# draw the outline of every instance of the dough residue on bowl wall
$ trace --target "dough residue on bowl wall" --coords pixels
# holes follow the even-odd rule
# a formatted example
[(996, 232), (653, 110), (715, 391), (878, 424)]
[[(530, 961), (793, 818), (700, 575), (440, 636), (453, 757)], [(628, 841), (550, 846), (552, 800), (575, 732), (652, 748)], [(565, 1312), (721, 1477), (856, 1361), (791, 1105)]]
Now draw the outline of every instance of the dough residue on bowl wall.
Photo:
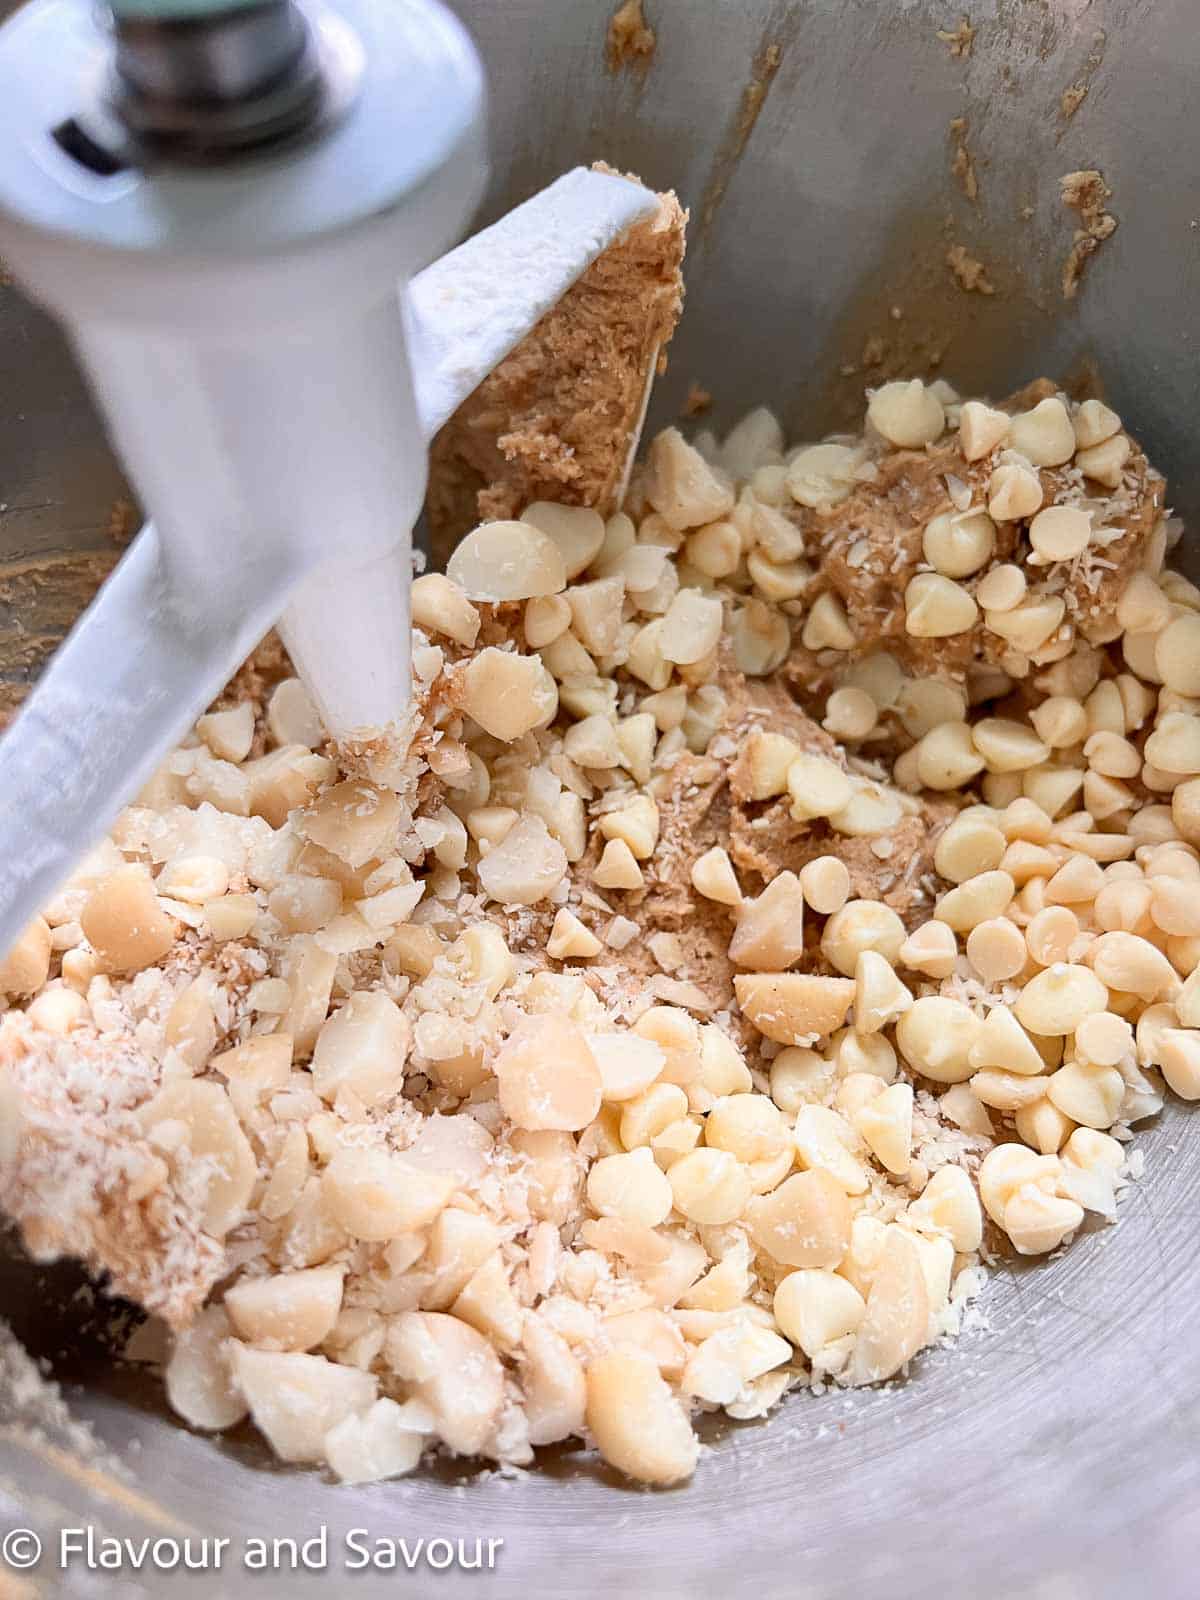
[(1107, 204), (1114, 194), (1099, 170), (1085, 169), (1066, 174), (1059, 180), (1062, 204), (1077, 213), (1079, 220), (1071, 247), (1062, 269), (1061, 286), (1064, 299), (1071, 300), (1077, 295), (1085, 270), (1102, 243), (1116, 231), (1119, 220), (1107, 210)]
[(656, 32), (647, 22), (643, 8), (643, 0), (624, 0), (610, 19), (606, 40), (606, 56), (609, 68), (613, 72), (634, 67), (645, 69), (653, 57), (657, 42)]

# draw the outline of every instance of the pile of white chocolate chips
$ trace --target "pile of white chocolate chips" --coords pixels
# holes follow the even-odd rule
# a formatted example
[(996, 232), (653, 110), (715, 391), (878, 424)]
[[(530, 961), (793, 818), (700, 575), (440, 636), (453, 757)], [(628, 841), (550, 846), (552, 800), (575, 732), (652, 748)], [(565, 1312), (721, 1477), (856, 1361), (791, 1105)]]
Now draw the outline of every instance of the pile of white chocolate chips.
[(1093, 1218), (1110, 1220), (1129, 1169), (1131, 1126), (1176, 1095), (1200, 1098), (1200, 590), (1163, 565), (1174, 534), (1161, 481), (1111, 409), (1037, 383), (999, 409), (914, 380), (874, 392), (862, 434), (789, 449), (771, 412), (755, 410), (724, 440), (660, 433), (619, 514), (537, 503), (518, 521), (483, 524), (413, 590), (416, 700), (406, 733), (334, 749), (277, 649), (253, 660), (0, 967), (0, 1199), (36, 1255), (78, 1254), (174, 1329), (165, 1382), (172, 1405), (194, 1427), (224, 1429), (248, 1415), (279, 1456), (358, 1481), (410, 1472), (429, 1447), (521, 1465), (537, 1446), (576, 1437), (634, 1480), (665, 1485), (693, 1472), (699, 1412), (759, 1417), (793, 1388), (875, 1384), (957, 1330), (992, 1258), (1053, 1252)]

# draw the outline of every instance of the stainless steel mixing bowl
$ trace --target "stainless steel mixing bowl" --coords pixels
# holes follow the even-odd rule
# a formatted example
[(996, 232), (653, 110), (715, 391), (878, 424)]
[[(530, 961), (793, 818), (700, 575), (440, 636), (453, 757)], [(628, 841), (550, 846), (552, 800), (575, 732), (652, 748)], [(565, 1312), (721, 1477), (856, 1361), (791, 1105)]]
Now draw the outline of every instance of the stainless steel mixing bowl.
[[(1200, 272), (1200, 129), (1191, 107), (1200, 61), (1195, 0), (645, 0), (659, 43), (648, 69), (609, 73), (603, 59), (609, 0), (457, 0), (492, 71), (495, 175), (486, 209), (493, 214), (573, 163), (601, 157), (679, 192), (692, 209), (687, 312), (654, 404), (659, 420), (677, 415), (692, 381), (711, 389), (718, 426), (764, 399), (778, 407), (795, 439), (825, 430), (860, 404), (867, 341), (883, 341), (887, 369), (920, 371), (940, 351), (942, 373), (968, 391), (998, 393), (1036, 374), (1103, 375), (1110, 397), (1168, 475), (1177, 509), (1200, 512), (1200, 474), (1192, 460)], [(71, 1386), (71, 1405), (127, 1463), (147, 1503), (118, 1498), (50, 1452), (0, 1437), (0, 1526), (92, 1519), (123, 1532), (169, 1517), (207, 1533), (311, 1535), (326, 1523), (337, 1582), (343, 1532), (504, 1538), (494, 1572), (357, 1575), (355, 1593), (376, 1594), (406, 1580), (420, 1593), (775, 1597), (917, 1596), (936, 1583), (976, 1596), (1190, 1596), (1200, 1531), (1200, 1265), (1192, 1234), (1200, 1214), (1200, 1130), (1175, 1106), (1140, 1138), (1148, 1174), (1126, 1197), (1119, 1226), (1082, 1239), (1060, 1260), (997, 1272), (984, 1303), (992, 1329), (915, 1361), (911, 1380), (889, 1392), (794, 1398), (767, 1423), (726, 1427), (689, 1486), (667, 1493), (637, 1492), (575, 1453), (526, 1478), (445, 1474), (360, 1490), (337, 1488), (314, 1474), (271, 1470), (253, 1441), (213, 1442), (167, 1420), (155, 1395), (108, 1370), (102, 1324), (77, 1297), (71, 1269), (37, 1272), (12, 1255), (0, 1279), (4, 1314)], [(60, 340), (8, 287), (0, 290), (0, 675), (15, 686), (41, 661), (115, 551), (108, 527), (122, 484)], [(1064, 302), (1058, 282), (1075, 220), (1059, 203), (1058, 176), (1093, 165), (1106, 173), (1120, 227), (1098, 252), (1075, 302)], [(36, 1573), (44, 1591), (290, 1594), (321, 1580), (226, 1571), (192, 1578), (56, 1574), (48, 1557)], [(997, 293), (964, 295), (945, 268), (946, 248), (957, 241), (986, 263)], [(972, 205), (950, 172), (953, 118), (966, 117), (981, 193)], [(963, 3), (977, 32), (966, 58), (937, 35), (956, 28)], [(1072, 119), (1063, 115), (1063, 91), (1085, 83), (1089, 92)]]

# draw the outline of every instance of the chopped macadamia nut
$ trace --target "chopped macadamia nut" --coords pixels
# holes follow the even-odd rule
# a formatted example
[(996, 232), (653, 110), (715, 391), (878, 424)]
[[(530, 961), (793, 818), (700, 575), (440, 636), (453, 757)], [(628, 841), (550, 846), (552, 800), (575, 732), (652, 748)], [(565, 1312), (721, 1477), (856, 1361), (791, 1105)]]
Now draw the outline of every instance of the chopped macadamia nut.
[(770, 1193), (750, 1200), (746, 1213), (747, 1224), (755, 1243), (780, 1265), (802, 1268), (833, 1269), (841, 1264), (850, 1243), (851, 1206), (845, 1191), (832, 1175), (818, 1167), (789, 1177)]
[(594, 657), (612, 655), (619, 639), (626, 582), (621, 576), (599, 579), (568, 589), (565, 596), (571, 611), (573, 634)]
[(672, 1163), (667, 1174), (675, 1208), (691, 1222), (710, 1225), (730, 1223), (741, 1217), (754, 1190), (748, 1168), (728, 1151), (707, 1148), (693, 1151)]
[(267, 728), (275, 744), (282, 747), (299, 746), (312, 750), (322, 742), (325, 736), (319, 715), (302, 682), (296, 678), (288, 678), (281, 681), (272, 692), (267, 708)]
[[(476, 1456), (490, 1444), (504, 1398), (504, 1369), (488, 1338), (455, 1316), (423, 1311), (406, 1311), (392, 1322), (386, 1335), (385, 1352), (388, 1369), (408, 1385), (411, 1396), (424, 1402), (432, 1412), (437, 1435), (453, 1452)], [(465, 1373), (470, 1373), (471, 1382), (462, 1382)]]
[(667, 428), (654, 439), (649, 452), (649, 472), (646, 492), (650, 503), (672, 529), (681, 530), (698, 527), (727, 515), (734, 507), (734, 492), (723, 473), (709, 465), (694, 447), (687, 443), (677, 429)]
[(693, 589), (681, 589), (664, 616), (658, 645), (667, 661), (681, 665), (688, 665), (701, 661), (715, 649), (720, 639), (722, 624), (722, 608), (719, 600), (708, 597)]
[(582, 1431), (585, 1417), (587, 1391), (583, 1368), (564, 1338), (536, 1318), (527, 1318), (523, 1331), (523, 1354), (521, 1371), (530, 1443), (535, 1445), (553, 1443)]
[(565, 597), (561, 595), (532, 598), (526, 602), (523, 617), (523, 627), (526, 643), (530, 649), (540, 649), (553, 643), (571, 626), (572, 616), (571, 609)]
[(478, 869), (478, 881), (489, 896), (502, 905), (532, 905), (548, 897), (562, 880), (567, 868), (567, 855), (562, 845), (553, 837), (540, 817), (523, 816), (481, 860)]
[(1177, 616), (1157, 635), (1155, 643), (1155, 660), (1158, 672), (1166, 686), (1177, 694), (1193, 698), (1200, 697), (1200, 615), (1194, 612), (1184, 612)]
[(866, 1299), (866, 1310), (854, 1344), (850, 1380), (854, 1384), (880, 1382), (894, 1375), (925, 1343), (929, 1335), (930, 1303), (921, 1257), (915, 1239), (894, 1225), (888, 1228)]
[(267, 902), (268, 910), (285, 933), (313, 933), (323, 928), (342, 910), (343, 896), (341, 885), (329, 879), (289, 873), (272, 889)]
[(462, 540), (447, 563), (447, 577), (469, 601), (520, 601), (561, 592), (568, 581), (563, 555), (554, 540), (539, 528), (522, 521), (499, 521), (482, 524)]
[(807, 1170), (819, 1170), (830, 1175), (849, 1195), (861, 1194), (869, 1187), (869, 1174), (863, 1162), (850, 1151), (855, 1138), (851, 1126), (839, 1113), (823, 1106), (805, 1105), (797, 1113), (794, 1130), (794, 1140), (799, 1161)]
[(203, 1188), (201, 1221), (205, 1231), (219, 1240), (241, 1221), (252, 1192), (258, 1165), (225, 1089), (211, 1080), (177, 1079), (166, 1084), (139, 1110), (138, 1119), (147, 1138), (177, 1171), (190, 1161)]
[(784, 971), (804, 954), (804, 897), (799, 879), (791, 872), (778, 874), (758, 898), (740, 903), (734, 934), (729, 945), (729, 957), (735, 964), (763, 971)]
[(395, 795), (369, 782), (346, 781), (326, 790), (304, 815), (300, 824), (305, 837), (333, 855), (347, 867), (357, 869), (380, 855), (394, 838), (399, 818), (399, 805)]
[(250, 753), (254, 736), (254, 719), (253, 708), (247, 701), (238, 706), (221, 712), (210, 713), (200, 718), (196, 725), (196, 732), (216, 757), (235, 764), (244, 761)]
[(986, 1068), (975, 1073), (970, 1082), (971, 1092), (985, 1105), (1002, 1112), (1011, 1113), (1034, 1106), (1045, 1096), (1046, 1088), (1042, 1083), (1019, 1074), (996, 1068)]
[(71, 1029), (89, 1019), (89, 1007), (83, 997), (69, 987), (46, 988), (28, 1006), (26, 1014), (30, 1021), (42, 1030), (62, 1036), (67, 1035)]
[(579, 1028), (562, 1016), (547, 1014), (527, 1017), (510, 1036), (492, 1065), (498, 1082), (501, 1108), (517, 1127), (528, 1130), (578, 1131), (594, 1120), (600, 1108), (603, 1085), (599, 1066)]
[(414, 580), (411, 592), (413, 621), (428, 633), (444, 635), (466, 648), (474, 647), (480, 629), (480, 614), (458, 584), (439, 573), (427, 573)]
[(587, 507), (559, 505), (549, 501), (537, 501), (528, 506), (522, 514), (522, 522), (538, 529), (550, 537), (560, 552), (567, 580), (575, 579), (589, 567), (600, 553), (605, 537), (605, 523), (599, 513)]
[[(36, 917), (25, 928), (0, 962), (0, 994), (11, 997), (35, 995), (46, 981), (49, 973), (52, 949), (51, 930), (42, 917)], [(118, 936), (109, 948), (119, 961), (135, 952), (136, 937), (125, 935), (125, 930), (112, 927), (104, 899), (97, 906), (90, 921), (96, 933), (89, 935), (98, 954), (103, 948), (96, 936), (110, 930)], [(134, 906), (141, 906), (140, 885), (143, 879), (138, 875), (137, 892), (130, 900)], [(158, 918), (157, 903), (151, 891), (148, 903)], [(156, 925), (152, 923), (145, 936), (152, 943)], [(113, 897), (119, 905), (123, 893), (118, 885)], [(161, 921), (170, 928), (169, 920), (162, 916)], [(174, 931), (171, 927), (170, 936), (173, 942)]]
[(588, 959), (600, 953), (602, 946), (600, 941), (575, 914), (566, 908), (561, 908), (557, 914), (547, 944), (547, 953), (553, 958), (559, 960)]
[(790, 973), (736, 975), (734, 985), (740, 1008), (757, 1030), (768, 1038), (784, 1044), (801, 1044), (830, 1034), (843, 1024), (854, 997), (855, 984), (847, 979)]
[(411, 1041), (411, 1026), (397, 1004), (381, 991), (358, 991), (320, 1028), (311, 1062), (313, 1085), (319, 1096), (332, 1103), (343, 1090), (350, 1090), (367, 1106), (381, 1103), (400, 1092)]
[(436, 1176), (417, 1168), (400, 1156), (383, 1149), (345, 1146), (338, 1149), (322, 1175), (322, 1195), (333, 1217), (352, 1237), (370, 1241), (386, 1241), (431, 1223), (446, 1204), (455, 1185), (449, 1176)]
[(206, 1430), (219, 1430), (233, 1426), (247, 1415), (248, 1404), (234, 1379), (230, 1361), (232, 1328), (226, 1309), (214, 1303), (202, 1310), (190, 1326), (176, 1334), (163, 1373), (168, 1400), (173, 1410), (193, 1427)]
[(786, 1113), (793, 1114), (804, 1104), (815, 1098), (821, 1098), (830, 1087), (835, 1065), (812, 1049), (792, 1048), (780, 1051), (771, 1064), (770, 1080), (771, 1096), (776, 1105)]
[(770, 409), (759, 405), (747, 413), (728, 433), (721, 448), (721, 459), (726, 468), (737, 479), (749, 478), (758, 467), (782, 460), (784, 445), (784, 434), (778, 419)]
[(246, 1398), (252, 1418), (281, 1460), (294, 1463), (316, 1463), (325, 1459), (325, 1436), (345, 1418), (366, 1410), (376, 1399), (377, 1379), (367, 1373), (330, 1361), (323, 1356), (292, 1352), (266, 1352), (235, 1344), (233, 1348), (232, 1367), (236, 1383)]
[(716, 580), (735, 572), (743, 554), (743, 539), (738, 527), (731, 521), (721, 520), (702, 527), (689, 536), (686, 547), (687, 559), (690, 565), (706, 576)]
[(801, 448), (791, 457), (787, 467), (786, 480), (788, 492), (796, 503), (816, 509), (827, 508), (847, 498), (854, 487), (856, 472), (864, 459), (861, 452), (844, 445), (830, 443)]
[[(161, 959), (176, 941), (177, 925), (161, 908), (148, 872), (142, 866), (130, 864), (119, 868), (93, 888), (80, 912), (80, 927), (106, 972), (128, 974), (145, 969)], [(24, 931), (14, 953), (7, 956), (2, 987), (8, 992), (22, 992), (8, 985), (29, 982), (35, 972), (40, 933), (37, 921)], [(49, 956), (49, 935), (46, 931), (46, 952)]]
[(598, 820), (599, 830), (606, 839), (623, 841), (637, 861), (645, 861), (652, 855), (659, 836), (660, 821), (658, 805), (649, 794), (638, 794), (616, 808), (603, 814)]
[(607, 717), (597, 714), (585, 718), (571, 727), (564, 737), (564, 749), (567, 755), (580, 766), (597, 770), (613, 769), (621, 765), (621, 752), (615, 727)]
[(693, 862), (690, 874), (692, 885), (705, 898), (735, 908), (741, 904), (742, 896), (734, 868), (727, 852), (723, 847), (715, 846)]
[(475, 656), (464, 672), (462, 682), (462, 708), (468, 715), (493, 737), (510, 743), (529, 731), (551, 721), (558, 706), (558, 691), (551, 676), (538, 658), (489, 647)]
[[(173, 900), (195, 905), (203, 905), (224, 895), (229, 885), (229, 874), (224, 862), (215, 856), (194, 855), (177, 857), (165, 865), (159, 874), (156, 884), (157, 893)], [(340, 909), (341, 895), (338, 891), (338, 905)]]
[(637, 1481), (662, 1485), (673, 1483), (692, 1475), (699, 1452), (699, 1443), (680, 1404), (660, 1374), (657, 1364), (646, 1354), (627, 1346), (594, 1358), (586, 1369), (586, 1421), (603, 1459)]
[(666, 1054), (659, 1044), (650, 1039), (627, 1032), (589, 1035), (588, 1044), (600, 1072), (603, 1098), (607, 1102), (625, 1102), (643, 1094), (658, 1079), (666, 1064)]
[(407, 1474), (417, 1467), (428, 1439), (427, 1430), (432, 1426), (432, 1414), (418, 1402), (410, 1401), (403, 1405), (383, 1396), (364, 1413), (348, 1415), (327, 1432), (324, 1443), (325, 1456), (334, 1475), (343, 1483), (364, 1483), (386, 1480)]
[(332, 1331), (342, 1304), (343, 1272), (338, 1267), (320, 1267), (263, 1278), (244, 1278), (227, 1292), (224, 1302), (236, 1335), (260, 1349), (306, 1351), (323, 1342)]

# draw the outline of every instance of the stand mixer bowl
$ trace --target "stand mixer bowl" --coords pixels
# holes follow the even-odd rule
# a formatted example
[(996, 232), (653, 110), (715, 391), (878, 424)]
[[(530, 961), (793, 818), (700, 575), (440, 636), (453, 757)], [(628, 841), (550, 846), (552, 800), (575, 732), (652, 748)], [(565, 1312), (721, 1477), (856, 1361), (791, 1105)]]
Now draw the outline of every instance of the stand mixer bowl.
[[(693, 381), (713, 392), (712, 426), (729, 427), (751, 404), (771, 403), (793, 441), (818, 436), (852, 417), (883, 368), (864, 366), (864, 346), (883, 350), (888, 375), (937, 371), (965, 392), (999, 395), (1032, 377), (1103, 375), (1110, 399), (1164, 471), (1185, 526), (1200, 518), (1200, 476), (1191, 457), (1200, 292), (1200, 130), (1186, 112), (1200, 63), (1192, 0), (974, 0), (970, 54), (951, 53), (959, 9), (933, 0), (723, 0), (646, 0), (658, 47), (645, 65), (609, 71), (604, 50), (610, 7), (599, 0), (455, 0), (490, 71), (494, 173), (483, 220), (489, 220), (572, 164), (600, 158), (678, 193), (691, 210), (687, 310), (649, 424), (676, 418)], [(1117, 1229), (1099, 1229), (1060, 1259), (997, 1269), (981, 1305), (989, 1326), (915, 1361), (912, 1381), (889, 1390), (792, 1397), (769, 1421), (717, 1429), (692, 1483), (668, 1492), (641, 1492), (574, 1451), (521, 1478), (449, 1469), (358, 1490), (271, 1466), (257, 1441), (206, 1439), (171, 1419), (146, 1379), (112, 1369), (103, 1303), (78, 1298), (74, 1268), (34, 1269), (13, 1250), (0, 1268), (0, 1307), (27, 1349), (50, 1360), (71, 1407), (133, 1474), (122, 1496), (55, 1453), (0, 1434), (0, 1526), (99, 1523), (108, 1531), (313, 1536), (325, 1525), (335, 1582), (349, 1528), (384, 1536), (502, 1539), (493, 1571), (438, 1573), (439, 1594), (592, 1596), (609, 1588), (650, 1596), (850, 1597), (868, 1591), (908, 1596), (948, 1579), (982, 1600), (1188, 1594), (1200, 1526), (1200, 1350), (1192, 1332), (1200, 1302), (1200, 1261), (1191, 1236), (1200, 1196), (1200, 1137), (1175, 1103), (1139, 1139), (1148, 1175), (1126, 1192)], [(0, 436), (0, 695), (15, 700), (112, 562), (124, 488), (57, 332), (10, 288), (0, 289), (3, 420)], [(1058, 177), (1082, 167), (1104, 172), (1120, 227), (1091, 260), (1077, 299), (1064, 300), (1059, 279), (1078, 218), (1061, 204)], [(174, 1578), (201, 1593), (290, 1595), (319, 1583), (319, 1574), (247, 1573), (235, 1562), (218, 1574)], [(46, 1593), (163, 1593), (161, 1574), (56, 1572), (48, 1556), (37, 1575)], [(964, 294), (944, 261), (954, 242), (985, 263), (996, 294)], [(972, 204), (951, 172), (954, 118), (965, 117), (980, 188)], [(390, 1593), (398, 1573), (360, 1572), (356, 1593)], [(1071, 117), (1061, 97), (1076, 84), (1089, 90)]]

